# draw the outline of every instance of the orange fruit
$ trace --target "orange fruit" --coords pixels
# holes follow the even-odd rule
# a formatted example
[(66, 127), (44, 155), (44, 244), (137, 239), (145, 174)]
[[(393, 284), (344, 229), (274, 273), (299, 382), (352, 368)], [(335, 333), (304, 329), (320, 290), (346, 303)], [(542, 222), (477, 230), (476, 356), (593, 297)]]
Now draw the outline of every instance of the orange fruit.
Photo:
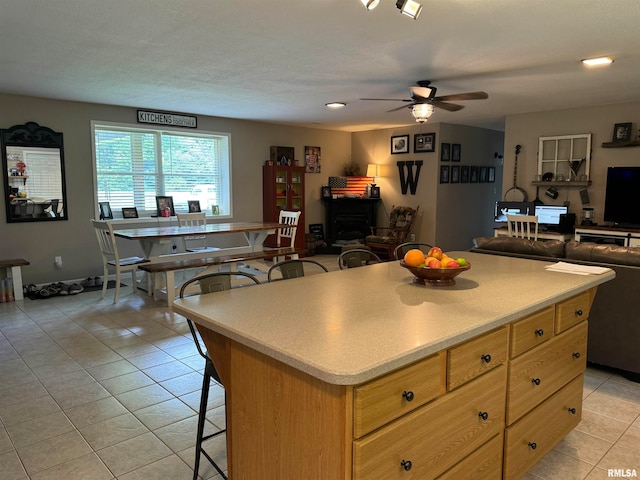
[(411, 249), (405, 253), (404, 257), (404, 261), (406, 265), (413, 266), (417, 266), (425, 262), (425, 257), (423, 252), (419, 249)]
[(441, 260), (441, 265), (443, 268), (447, 266), (449, 262), (453, 261), (453, 259), (447, 256), (443, 256), (443, 257)]

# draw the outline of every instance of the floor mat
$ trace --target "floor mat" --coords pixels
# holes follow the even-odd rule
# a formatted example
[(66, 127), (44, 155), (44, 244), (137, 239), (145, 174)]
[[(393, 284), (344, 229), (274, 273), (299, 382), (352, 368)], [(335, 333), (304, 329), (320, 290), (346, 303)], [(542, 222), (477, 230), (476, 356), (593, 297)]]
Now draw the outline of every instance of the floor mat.
[[(28, 293), (24, 295), (27, 298), (33, 300), (50, 299), (50, 298), (67, 297), (76, 295), (78, 294), (64, 295), (56, 294), (47, 296), (41, 295), (38, 291), (34, 293)], [(98, 286), (87, 286), (83, 287), (83, 291), (78, 293), (94, 291), (98, 291), (102, 289), (102, 285)], [(107, 288), (110, 289), (115, 288), (115, 280), (109, 280), (107, 284)], [(121, 287), (126, 287), (126, 285), (121, 283)]]

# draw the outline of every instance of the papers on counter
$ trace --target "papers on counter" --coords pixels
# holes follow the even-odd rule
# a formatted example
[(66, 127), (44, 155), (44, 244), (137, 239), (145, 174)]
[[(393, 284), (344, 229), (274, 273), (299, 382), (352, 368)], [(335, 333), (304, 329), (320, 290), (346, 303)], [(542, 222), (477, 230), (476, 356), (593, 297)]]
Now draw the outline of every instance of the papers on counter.
[(555, 271), (565, 273), (569, 273), (581, 275), (601, 275), (611, 270), (605, 267), (601, 267), (584, 265), (575, 264), (564, 262), (557, 262), (544, 268), (550, 271)]

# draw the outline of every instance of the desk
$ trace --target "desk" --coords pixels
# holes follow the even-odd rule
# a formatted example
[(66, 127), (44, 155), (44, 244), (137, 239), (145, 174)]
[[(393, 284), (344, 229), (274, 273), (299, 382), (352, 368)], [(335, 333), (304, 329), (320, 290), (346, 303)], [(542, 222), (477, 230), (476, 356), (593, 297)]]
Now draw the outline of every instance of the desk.
[[(574, 234), (570, 233), (546, 232), (543, 232), (539, 231), (538, 236), (538, 240), (560, 240), (566, 242), (571, 240), (574, 238)], [(505, 227), (494, 228), (494, 237), (503, 236), (508, 236), (508, 229)]]
[[(458, 276), (454, 287), (431, 287), (412, 284), (412, 275), (395, 261), (372, 265), (177, 300), (172, 309), (196, 322), (226, 389), (228, 458), (230, 478), (370, 479), (401, 478), (400, 459), (405, 458), (397, 449), (405, 448), (421, 478), (434, 478), (466, 459), (472, 450), (492, 444), (500, 458), (493, 462), (500, 479), (507, 382), (505, 361), (474, 381), (472, 371), (483, 367), (480, 355), (468, 356), (467, 384), (449, 391), (447, 367), (452, 349), (499, 335), (502, 353), (492, 352), (494, 359), (507, 357), (507, 325), (543, 309), (570, 302), (576, 295), (589, 299), (598, 285), (616, 277), (612, 271), (595, 277), (545, 271), (546, 262), (452, 251), (450, 256), (468, 258), (472, 268)], [(368, 393), (385, 392), (390, 385), (395, 388), (389, 400), (401, 413), (373, 432), (357, 437), (356, 428), (361, 395), (367, 396), (367, 385), (375, 385)], [(473, 392), (485, 379), (493, 386), (477, 391), (488, 393), (499, 403), (489, 417), (496, 420), (485, 428), (479, 422)], [(448, 431), (440, 412), (453, 412), (446, 422), (457, 423), (463, 408), (475, 427), (440, 438), (436, 432)], [(431, 382), (436, 395), (421, 400), (424, 389), (410, 401), (400, 397), (403, 390), (410, 390), (417, 377)], [(393, 432), (399, 434), (369, 455), (359, 455), (367, 442)], [(389, 463), (376, 474), (361, 471), (364, 457)], [(434, 462), (425, 467), (420, 456), (436, 455)], [(579, 383), (581, 400), (582, 377), (579, 372), (568, 386)], [(579, 332), (586, 352), (585, 320)], [(387, 409), (374, 409), (373, 417), (379, 419)], [(435, 442), (426, 449), (423, 441)]]
[[(139, 241), (145, 256), (151, 262), (170, 259), (181, 259), (209, 257), (225, 255), (233, 253), (244, 253), (261, 251), (263, 242), (268, 235), (274, 233), (279, 226), (279, 223), (259, 222), (236, 222), (232, 223), (207, 224), (200, 226), (185, 227), (177, 226), (150, 227), (130, 229), (114, 230), (114, 236), (122, 238)], [(217, 251), (179, 253), (163, 255), (162, 250), (164, 245), (170, 242), (172, 238), (194, 235), (212, 235), (233, 234), (242, 232), (247, 243), (243, 246), (223, 248)]]

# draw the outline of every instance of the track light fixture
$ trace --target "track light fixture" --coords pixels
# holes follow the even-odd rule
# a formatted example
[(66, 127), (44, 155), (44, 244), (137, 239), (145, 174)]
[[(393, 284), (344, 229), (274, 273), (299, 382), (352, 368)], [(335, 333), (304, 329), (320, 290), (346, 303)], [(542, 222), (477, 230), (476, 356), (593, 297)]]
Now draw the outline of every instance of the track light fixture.
[(396, 7), (401, 10), (402, 14), (406, 15), (414, 19), (417, 19), (421, 12), (422, 8), (421, 4), (414, 0), (397, 0)]
[[(414, 19), (417, 19), (421, 12), (422, 8), (421, 4), (414, 0), (396, 0), (396, 7), (400, 10), (402, 14), (406, 15)], [(376, 8), (381, 0), (360, 0), (363, 6), (368, 10), (372, 10)]]

